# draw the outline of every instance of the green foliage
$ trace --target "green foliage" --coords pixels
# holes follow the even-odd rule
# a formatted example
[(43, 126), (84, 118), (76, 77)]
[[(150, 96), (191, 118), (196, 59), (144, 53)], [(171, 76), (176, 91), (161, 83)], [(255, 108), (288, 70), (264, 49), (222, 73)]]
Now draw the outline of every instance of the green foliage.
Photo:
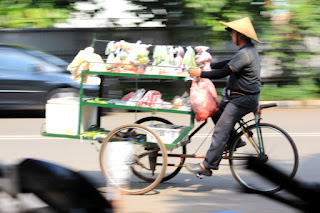
[(191, 8), (195, 8), (196, 17), (196, 21), (198, 25), (207, 26), (211, 27), (214, 34), (211, 39), (210, 39), (213, 45), (217, 44), (218, 42), (225, 41), (226, 39), (225, 27), (219, 23), (223, 21), (227, 22), (245, 17), (249, 17), (254, 24), (256, 30), (258, 35), (261, 33), (264, 26), (268, 25), (268, 20), (269, 19), (259, 14), (263, 11), (263, 4), (252, 4), (252, 0), (236, 0), (238, 1), (230, 0), (222, 0), (216, 1), (206, 0), (202, 1), (194, 0), (184, 0), (187, 2), (186, 6)]
[(316, 99), (320, 99), (320, 91), (319, 86), (316, 82), (314, 77), (310, 76), (310, 77), (301, 78), (299, 84), (297, 85), (288, 85), (280, 87), (276, 85), (263, 85), (260, 96), (260, 100), (262, 101), (277, 100), (297, 100)]
[[(196, 12), (195, 16), (198, 24), (202, 25), (211, 26), (214, 35), (210, 40), (213, 46), (227, 38), (223, 34), (224, 28), (218, 21), (232, 21), (247, 16), (251, 19), (256, 30), (259, 39), (265, 42), (263, 45), (264, 50), (263, 54), (276, 56), (280, 62), (280, 64), (284, 76), (296, 76), (304, 72), (306, 74), (320, 72), (316, 69), (312, 70), (308, 63), (308, 59), (312, 56), (319, 55), (319, 50), (313, 51), (308, 50), (304, 43), (305, 35), (320, 36), (320, 29), (318, 26), (320, 19), (320, 1), (316, 0), (267, 0), (263, 1), (239, 0), (227, 0), (213, 1), (207, 0), (203, 1), (193, 0), (184, 0), (189, 3), (185, 6), (195, 8)], [(297, 79), (293, 77), (293, 82)]]
[(261, 101), (282, 100), (297, 100), (316, 99), (320, 99), (320, 93), (315, 91), (317, 91), (317, 87), (313, 85), (312, 87), (307, 88), (303, 86), (292, 86), (288, 85), (288, 86), (281, 87), (273, 86), (267, 86), (263, 87), (261, 91), (260, 98)]
[(320, 20), (320, 11), (319, 9), (320, 5), (320, 1), (316, 0), (291, 0), (290, 8), (289, 8), (291, 12), (292, 10), (293, 16), (292, 20), (291, 18), (291, 23), (296, 26), (299, 31), (303, 34), (308, 34), (320, 36), (320, 30), (318, 26), (317, 26)]
[(10, 0), (2, 0), (0, 3), (0, 17), (1, 21), (0, 24), (0, 28), (16, 28), (31, 27), (48, 28), (53, 27), (55, 23), (65, 20), (68, 18), (70, 10), (74, 10), (69, 0), (18, 0), (14, 1)]

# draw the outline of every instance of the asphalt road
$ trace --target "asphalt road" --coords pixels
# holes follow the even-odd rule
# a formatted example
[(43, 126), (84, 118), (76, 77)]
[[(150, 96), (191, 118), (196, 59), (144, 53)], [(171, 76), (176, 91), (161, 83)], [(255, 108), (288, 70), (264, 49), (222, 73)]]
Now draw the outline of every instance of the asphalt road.
[[(144, 195), (125, 195), (121, 201), (121, 206), (118, 212), (131, 213), (162, 213), (199, 212), (203, 213), (225, 211), (232, 211), (244, 213), (258, 212), (269, 213), (279, 212), (286, 213), (298, 211), (287, 206), (258, 195), (243, 193), (239, 185), (232, 176), (226, 161), (222, 161), (220, 170), (214, 172), (213, 176), (199, 180), (194, 175), (189, 173), (184, 169), (174, 178), (157, 186), (154, 190)], [(0, 161), (8, 163), (16, 163), (25, 158), (35, 158), (45, 160), (62, 165), (79, 172), (92, 180), (97, 188), (103, 192), (105, 182), (100, 170), (98, 160), (98, 153), (95, 148), (99, 146), (95, 142), (93, 146), (89, 141), (59, 138), (42, 137), (40, 133), (44, 126), (45, 120), (43, 113), (39, 112), (32, 113), (28, 112), (0, 112)], [(299, 151), (300, 163), (296, 179), (311, 182), (320, 182), (320, 127), (319, 123), (320, 109), (268, 109), (263, 112), (263, 121), (275, 124), (286, 130), (293, 138)], [(109, 113), (102, 118), (102, 126), (107, 129), (111, 129), (126, 123), (132, 123), (137, 119), (151, 114), (149, 113)], [(185, 124), (189, 122), (189, 116), (164, 113), (157, 113), (157, 116), (164, 117), (176, 124)], [(206, 133), (210, 132), (213, 127), (211, 122), (198, 133), (198, 139), (201, 143), (205, 138)], [(198, 154), (204, 154), (210, 143), (210, 135), (200, 149)], [(193, 153), (199, 145), (198, 141), (187, 145), (188, 153)], [(33, 205), (42, 205), (41, 203), (28, 196), (27, 200), (32, 199)], [(278, 195), (288, 196), (287, 191), (280, 191)], [(187, 162), (198, 162), (199, 160), (187, 159)]]

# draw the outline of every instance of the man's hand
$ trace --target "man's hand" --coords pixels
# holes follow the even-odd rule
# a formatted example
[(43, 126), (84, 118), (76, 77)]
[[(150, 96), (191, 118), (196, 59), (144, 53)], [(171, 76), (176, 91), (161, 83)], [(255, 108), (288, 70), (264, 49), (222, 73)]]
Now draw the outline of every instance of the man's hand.
[(190, 75), (192, 77), (200, 77), (201, 73), (201, 69), (197, 67), (193, 67), (189, 69)]

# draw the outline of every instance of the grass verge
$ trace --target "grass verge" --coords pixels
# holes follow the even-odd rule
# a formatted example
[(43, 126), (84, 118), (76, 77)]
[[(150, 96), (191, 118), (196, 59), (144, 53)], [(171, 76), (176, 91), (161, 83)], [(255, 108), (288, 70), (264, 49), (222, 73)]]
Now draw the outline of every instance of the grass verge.
[(261, 101), (278, 100), (297, 100), (316, 99), (320, 99), (320, 92), (318, 87), (313, 84), (302, 84), (300, 85), (291, 85), (280, 87), (269, 85), (263, 86), (261, 91), (260, 98)]

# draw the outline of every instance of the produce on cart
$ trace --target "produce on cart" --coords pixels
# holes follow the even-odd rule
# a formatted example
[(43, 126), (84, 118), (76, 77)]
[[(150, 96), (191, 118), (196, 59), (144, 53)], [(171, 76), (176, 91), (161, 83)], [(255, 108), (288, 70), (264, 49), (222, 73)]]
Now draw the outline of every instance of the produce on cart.
[(196, 63), (195, 53), (194, 49), (190, 46), (186, 48), (186, 53), (182, 46), (175, 47), (163, 45), (158, 45), (154, 46), (153, 53), (151, 57), (149, 48), (154, 45), (141, 44), (141, 40), (135, 43), (129, 43), (125, 41), (113, 42), (115, 41), (111, 41), (106, 45), (105, 56), (107, 58), (102, 60), (102, 57), (95, 53), (93, 47), (88, 47), (83, 50), (81, 50), (68, 67), (68, 70), (73, 74), (75, 79), (79, 79), (81, 72), (85, 70), (96, 71), (102, 71), (118, 73), (152, 74), (153, 75), (162, 75), (181, 76), (188, 77), (189, 74), (186, 68), (198, 65)]

